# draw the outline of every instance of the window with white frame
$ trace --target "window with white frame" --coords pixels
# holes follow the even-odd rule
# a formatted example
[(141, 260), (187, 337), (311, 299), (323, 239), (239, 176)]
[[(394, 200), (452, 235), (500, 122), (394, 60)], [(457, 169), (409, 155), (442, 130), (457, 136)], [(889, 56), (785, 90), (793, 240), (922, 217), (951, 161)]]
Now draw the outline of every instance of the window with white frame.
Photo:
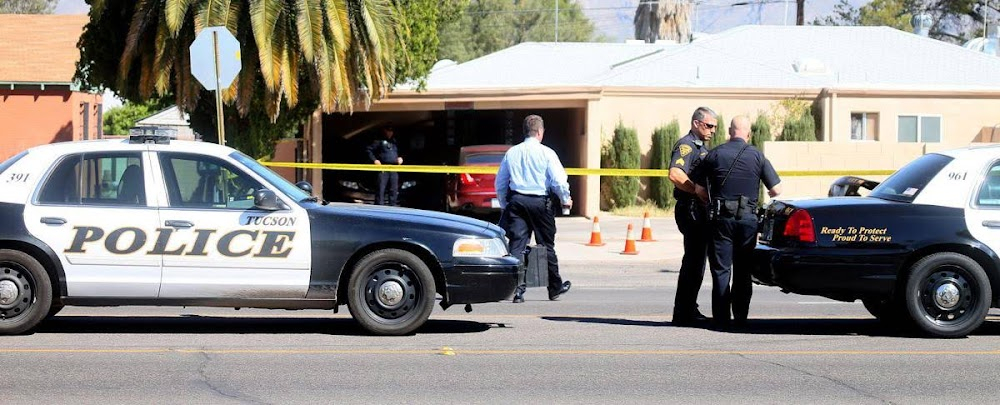
[(879, 115), (878, 113), (862, 112), (851, 112), (851, 140), (863, 140), (878, 141), (878, 127)]
[(938, 143), (941, 141), (941, 116), (911, 115), (900, 115), (898, 118), (898, 142), (915, 142)]

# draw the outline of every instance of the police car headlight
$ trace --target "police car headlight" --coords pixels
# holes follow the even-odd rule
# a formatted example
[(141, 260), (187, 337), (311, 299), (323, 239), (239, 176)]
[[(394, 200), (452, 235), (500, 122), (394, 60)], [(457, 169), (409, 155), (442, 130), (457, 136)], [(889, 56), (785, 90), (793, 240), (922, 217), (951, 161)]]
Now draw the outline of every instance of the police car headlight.
[(404, 181), (401, 186), (400, 185), (401, 189), (407, 189), (416, 186), (416, 181)]
[(488, 257), (497, 258), (507, 256), (507, 247), (502, 239), (475, 239), (469, 238), (467, 239), (460, 239), (455, 242), (453, 250), (453, 256), (458, 257)]
[(339, 183), (343, 187), (356, 190), (360, 188), (358, 183), (353, 181), (348, 181), (340, 180)]

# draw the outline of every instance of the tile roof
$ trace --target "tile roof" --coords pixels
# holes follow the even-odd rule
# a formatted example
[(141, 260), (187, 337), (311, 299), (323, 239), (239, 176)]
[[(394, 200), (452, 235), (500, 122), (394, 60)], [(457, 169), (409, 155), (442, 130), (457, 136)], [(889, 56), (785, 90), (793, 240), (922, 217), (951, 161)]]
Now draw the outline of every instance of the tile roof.
[(77, 47), (77, 42), (89, 18), (85, 15), (38, 15), (0, 14), (0, 82), (58, 83), (63, 84), (72, 83), (80, 53)]

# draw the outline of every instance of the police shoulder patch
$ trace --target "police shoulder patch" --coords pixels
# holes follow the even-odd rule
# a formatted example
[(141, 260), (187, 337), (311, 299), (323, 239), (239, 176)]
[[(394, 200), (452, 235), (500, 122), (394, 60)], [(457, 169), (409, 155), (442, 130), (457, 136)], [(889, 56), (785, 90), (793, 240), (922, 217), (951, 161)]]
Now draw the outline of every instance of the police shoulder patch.
[(683, 144), (679, 146), (679, 152), (681, 157), (685, 157), (692, 152), (692, 147), (688, 145), (684, 144)]

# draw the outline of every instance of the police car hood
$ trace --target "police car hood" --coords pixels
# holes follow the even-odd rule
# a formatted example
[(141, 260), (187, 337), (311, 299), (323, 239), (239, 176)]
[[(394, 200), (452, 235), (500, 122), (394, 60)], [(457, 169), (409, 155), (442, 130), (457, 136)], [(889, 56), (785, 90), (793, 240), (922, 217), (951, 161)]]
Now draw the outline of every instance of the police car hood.
[(436, 229), (471, 235), (490, 237), (503, 237), (504, 231), (498, 226), (485, 221), (457, 215), (431, 211), (407, 208), (347, 203), (331, 203), (324, 206), (317, 206), (313, 211), (321, 215), (329, 215), (360, 220), (360, 223), (372, 225), (388, 225), (399, 228), (406, 228), (417, 227), (430, 230)]

